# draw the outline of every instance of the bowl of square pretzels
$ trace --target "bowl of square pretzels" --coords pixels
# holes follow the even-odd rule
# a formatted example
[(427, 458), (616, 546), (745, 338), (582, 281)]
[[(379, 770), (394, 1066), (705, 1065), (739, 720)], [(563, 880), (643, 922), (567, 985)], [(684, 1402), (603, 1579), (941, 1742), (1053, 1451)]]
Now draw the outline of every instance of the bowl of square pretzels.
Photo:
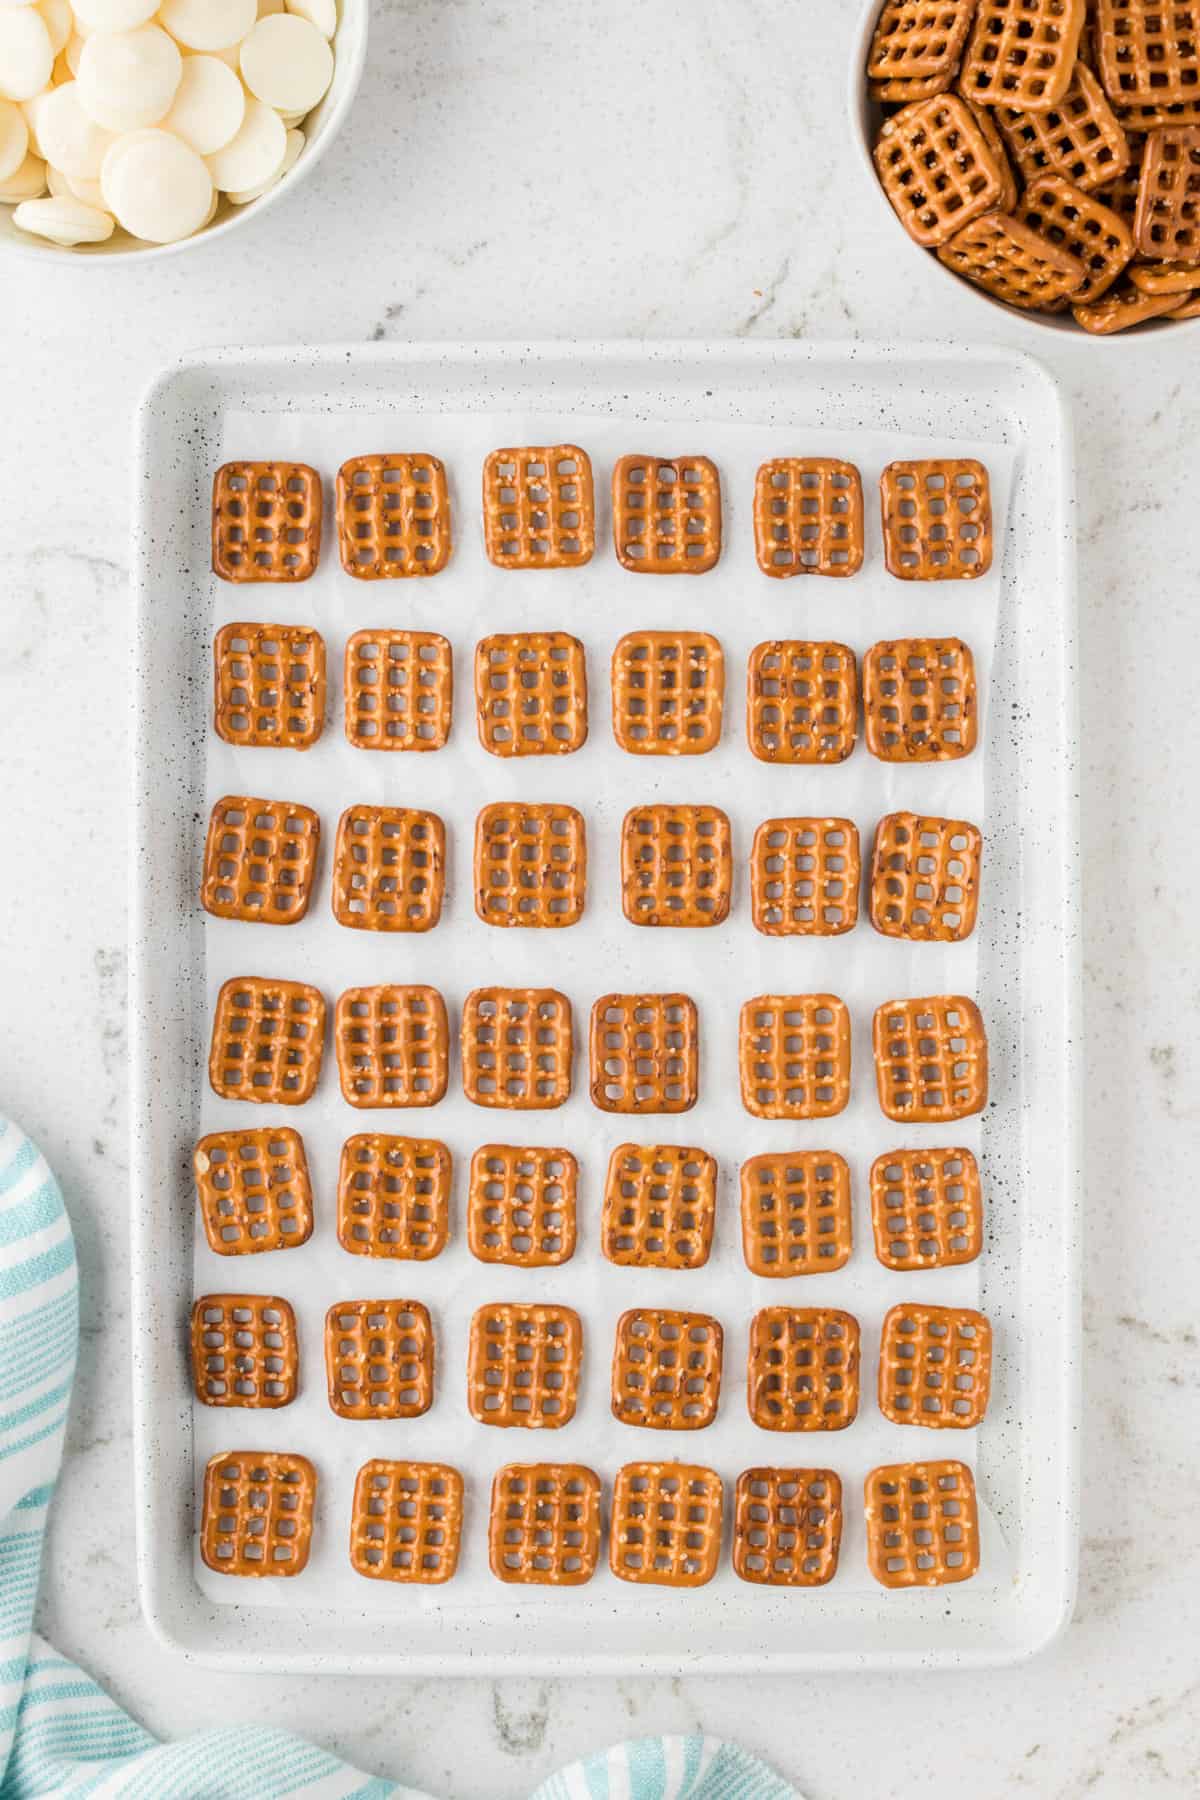
[(867, 0), (851, 64), (851, 108), (872, 185), (915, 245), (986, 301), (1046, 328), (1103, 338), (1133, 330), (1138, 336), (1200, 318), (1200, 0), (1151, 7), (1142, 0)]

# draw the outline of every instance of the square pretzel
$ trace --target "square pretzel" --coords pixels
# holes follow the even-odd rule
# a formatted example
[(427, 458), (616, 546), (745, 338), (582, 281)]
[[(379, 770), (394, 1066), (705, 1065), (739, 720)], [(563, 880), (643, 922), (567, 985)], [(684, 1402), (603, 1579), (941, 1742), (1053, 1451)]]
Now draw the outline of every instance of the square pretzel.
[(995, 119), (1026, 187), (1044, 175), (1060, 175), (1079, 189), (1091, 192), (1116, 178), (1129, 163), (1130, 151), (1126, 133), (1092, 70), (1078, 61), (1066, 92), (1054, 107), (1032, 111), (1022, 108), (998, 107)]
[(466, 1096), (477, 1105), (508, 1110), (554, 1109), (564, 1104), (570, 1095), (573, 1057), (573, 1024), (570, 1000), (553, 988), (481, 988), (470, 992), (464, 1004), (461, 1033), (463, 1086)]
[[(1142, 164), (1133, 236), (1139, 253), (1146, 258), (1200, 264), (1200, 125), (1160, 128), (1149, 132)], [(1200, 7), (1196, 19), (1200, 25)], [(1200, 266), (1196, 274), (1200, 283)]]
[(620, 748), (635, 755), (700, 755), (714, 748), (720, 739), (724, 696), (724, 657), (719, 641), (708, 633), (647, 631), (625, 634), (614, 649), (611, 668), (613, 733)]
[(723, 922), (729, 915), (733, 877), (730, 822), (723, 810), (711, 805), (652, 804), (633, 808), (624, 817), (621, 836), (622, 903), (626, 918), (633, 924), (650, 927), (709, 927)]
[(623, 1114), (684, 1112), (696, 1104), (698, 1088), (698, 1019), (695, 1004), (687, 994), (613, 994), (603, 996), (593, 1004), (590, 1029), (590, 1090), (593, 1103), (603, 1111)]
[(568, 1261), (575, 1252), (578, 1163), (572, 1152), (559, 1148), (523, 1147), (491, 1143), (476, 1148), (471, 1161), (467, 1212), (469, 1248), (480, 1262), (525, 1267), (558, 1266)]
[(966, 1429), (979, 1425), (986, 1411), (990, 1390), (993, 1333), (988, 1319), (975, 1309), (917, 1304), (892, 1306), (883, 1320), (879, 1355), (878, 1400), (881, 1413), (894, 1424)]
[(482, 921), (493, 926), (556, 929), (577, 924), (583, 913), (586, 895), (587, 858), (585, 825), (581, 813), (567, 804), (499, 801), (483, 807), (477, 816), (474, 852), (475, 910)]
[(305, 916), (310, 899), (320, 835), (319, 815), (305, 805), (243, 796), (224, 796), (213, 805), (207, 833), (200, 895), (203, 908), (215, 917), (290, 926)]
[(996, 208), (1004, 192), (1004, 172), (988, 139), (964, 98), (951, 94), (942, 94), (910, 104), (884, 120), (872, 154), (883, 191), (912, 239), (925, 248), (937, 248), (970, 221)]
[(979, 0), (972, 31), (965, 53), (958, 82), (963, 95), (985, 105), (1047, 109), (1063, 99), (1074, 71), (1085, 15), (1085, 0)]
[(1095, 0), (1094, 21), (1097, 67), (1108, 97), (1124, 106), (1167, 106), (1200, 100), (1200, 7), (1195, 0)]
[(587, 453), (573, 445), (493, 450), (487, 457), (483, 469), (483, 508), (486, 552), (491, 562), (502, 568), (526, 570), (581, 566), (591, 560), (595, 545), (595, 517), (592, 469)]
[(808, 1431), (843, 1430), (856, 1419), (859, 1400), (860, 1329), (856, 1318), (835, 1308), (793, 1308), (779, 1306), (760, 1309), (750, 1323), (747, 1400), (750, 1417), (761, 1428), (774, 1431)]
[(197, 1299), (192, 1308), (190, 1335), (193, 1379), (196, 1396), (205, 1406), (274, 1409), (290, 1404), (297, 1392), (298, 1360), (296, 1322), (293, 1309), (286, 1300), (259, 1294), (210, 1294)]
[(201, 1217), (209, 1247), (218, 1255), (235, 1256), (301, 1246), (313, 1233), (313, 1204), (311, 1182), (301, 1135), (286, 1126), (217, 1132), (203, 1137), (196, 1146), (192, 1160)]
[(755, 646), (748, 663), (747, 724), (749, 747), (758, 760), (788, 764), (834, 764), (843, 761), (853, 750), (857, 735), (858, 681), (854, 652), (841, 643), (775, 639)]
[[(885, 467), (880, 482), (885, 561), (890, 574), (904, 580), (972, 579), (984, 575), (991, 567), (993, 549), (989, 475), (985, 467), (973, 458), (896, 461)], [(1084, 269), (1071, 267), (1070, 274), (1082, 281)], [(1013, 228), (1005, 221), (1002, 227), (1008, 232)], [(981, 228), (971, 227), (968, 237)], [(956, 236), (954, 246), (964, 240)]]
[(882, 936), (913, 941), (959, 942), (970, 936), (976, 926), (983, 834), (966, 821), (901, 812), (884, 815), (876, 828), (869, 887), (869, 906), (872, 925)]
[(885, 0), (868, 52), (866, 70), (873, 98), (889, 103), (914, 101), (944, 92), (953, 85), (975, 8), (974, 0)]
[(625, 1144), (613, 1150), (608, 1167), (601, 1220), (601, 1241), (604, 1256), (615, 1265), (675, 1269), (700, 1267), (709, 1259), (715, 1218), (717, 1164), (708, 1152), (687, 1146)]
[(445, 567), (451, 548), (450, 507), (444, 466), (438, 458), (422, 453), (361, 455), (342, 463), (336, 478), (336, 518), (343, 569), (359, 580), (434, 576)]
[(765, 1152), (748, 1159), (741, 1168), (741, 1222), (744, 1259), (751, 1272), (763, 1278), (780, 1278), (836, 1271), (848, 1262), (852, 1247), (851, 1187), (848, 1164), (839, 1153), (824, 1151)]
[(320, 551), (322, 519), (322, 489), (319, 475), (309, 465), (287, 462), (230, 462), (218, 469), (214, 478), (212, 509), (212, 568), (217, 575), (228, 582), (294, 582), (308, 579), (316, 569)]
[(755, 1117), (766, 1119), (808, 1119), (830, 1117), (843, 1111), (850, 1097), (851, 1041), (849, 1013), (843, 1000), (830, 994), (765, 995), (746, 1001), (741, 1010), (739, 1030), (739, 1069), (743, 1106)]
[(556, 1429), (568, 1423), (577, 1408), (582, 1354), (582, 1328), (578, 1314), (567, 1306), (503, 1303), (479, 1308), (472, 1317), (468, 1350), (468, 1403), (472, 1417), (490, 1426)]
[(633, 1463), (621, 1467), (614, 1482), (610, 1529), (610, 1569), (616, 1577), (632, 1583), (691, 1588), (705, 1585), (716, 1573), (721, 1547), (724, 1490), (720, 1477), (710, 1468), (679, 1463)]
[(975, 1485), (970, 1469), (959, 1461), (946, 1460), (889, 1465), (872, 1470), (865, 1480), (864, 1498), (869, 1568), (877, 1580), (888, 1588), (946, 1585), (971, 1578), (979, 1567), (979, 1531)]
[(1031, 177), (1022, 200), (1020, 216), (1026, 224), (1046, 238), (1060, 244), (1083, 263), (1087, 277), (1071, 296), (1073, 302), (1090, 304), (1107, 292), (1126, 268), (1134, 254), (1133, 236), (1123, 219), (1099, 198), (1074, 186), (1062, 176), (1051, 174)]
[(407, 1583), (439, 1584), (451, 1579), (456, 1572), (460, 1550), (463, 1516), (463, 1478), (457, 1469), (442, 1463), (373, 1459), (358, 1469), (351, 1514), (349, 1560), (356, 1572), (371, 1579)]
[[(1085, 264), (1062, 244), (1042, 235), (1021, 218), (994, 212), (966, 226), (936, 252), (939, 261), (956, 274), (1009, 305), (1025, 310), (1060, 311), (1086, 281)], [(893, 558), (893, 540), (885, 519), (885, 550), (890, 568), (894, 559), (901, 565), (891, 570), (905, 579), (939, 579), (949, 576), (965, 578), (978, 570), (954, 566), (964, 555), (976, 553), (975, 542), (958, 551), (943, 538), (927, 539), (912, 521), (899, 527), (913, 534), (907, 544), (899, 543)], [(933, 568), (922, 576), (916, 570), (932, 557)], [(934, 522), (934, 532), (944, 531), (944, 520)]]
[(732, 1560), (735, 1573), (746, 1582), (773, 1587), (815, 1587), (827, 1584), (837, 1572), (843, 1523), (842, 1484), (837, 1474), (827, 1469), (757, 1467), (743, 1471), (737, 1479)]
[(654, 574), (699, 574), (710, 570), (721, 556), (722, 518), (719, 476), (714, 464), (705, 456), (665, 458), (636, 454), (619, 457), (612, 474), (613, 545), (620, 565), (631, 572)]
[(719, 1322), (709, 1315), (665, 1309), (631, 1309), (622, 1314), (617, 1322), (612, 1369), (612, 1409), (614, 1417), (627, 1425), (674, 1431), (703, 1429), (713, 1422), (718, 1409), (722, 1372), (723, 1330)]
[(440, 1254), (448, 1239), (452, 1158), (447, 1146), (439, 1141), (376, 1133), (354, 1134), (343, 1143), (340, 1160), (337, 1205), (337, 1234), (342, 1248), (354, 1255), (401, 1260), (428, 1261)]
[(876, 643), (863, 658), (863, 690), (867, 748), (878, 759), (891, 762), (926, 762), (951, 760), (967, 755), (975, 748), (978, 732), (978, 708), (974, 658), (963, 641), (953, 638), (941, 640), (909, 639)]
[(492, 1484), (489, 1523), (489, 1560), (493, 1574), (505, 1583), (578, 1586), (592, 1579), (599, 1557), (601, 1522), (601, 1483), (593, 1470), (581, 1464), (508, 1464), (497, 1471)]
[(1122, 281), (1093, 303), (1072, 302), (1072, 313), (1079, 325), (1093, 335), (1111, 335), (1162, 316), (1178, 316), (1179, 294), (1149, 294), (1130, 282)]
[(299, 1574), (307, 1564), (311, 1545), (317, 1476), (311, 1461), (297, 1453), (239, 1450), (218, 1454), (207, 1463), (203, 1487), (200, 1550), (205, 1565), (216, 1572), (245, 1577), (289, 1577)]
[(569, 754), (584, 745), (589, 727), (585, 653), (581, 641), (567, 633), (557, 631), (491, 635), (478, 642), (474, 656), (478, 735), (483, 747), (497, 757)]
[(372, 1300), (338, 1301), (327, 1310), (325, 1326), (325, 1357), (330, 1410), (346, 1419), (394, 1419), (419, 1417), (431, 1408), (434, 1388), (434, 1335), (428, 1307), (417, 1301), (400, 1299)]
[(296, 1105), (306, 1102), (315, 1090), (322, 1061), (326, 1012), (325, 999), (315, 987), (303, 982), (249, 976), (227, 980), (219, 991), (214, 1016), (209, 1062), (210, 1085), (219, 1097), (263, 1104)]
[(963, 1147), (908, 1149), (883, 1154), (873, 1162), (870, 1178), (872, 1222), (876, 1257), (887, 1268), (903, 1271), (954, 1266), (974, 1261), (982, 1247), (982, 1199), (979, 1169), (973, 1153)]
[(750, 860), (752, 916), (755, 929), (768, 936), (836, 936), (853, 929), (858, 919), (861, 866), (858, 829), (850, 819), (790, 817), (765, 820), (756, 830)]
[(347, 641), (344, 665), (345, 732), (353, 747), (365, 750), (427, 752), (444, 748), (450, 734), (453, 706), (453, 669), (451, 645), (444, 636), (431, 632), (396, 628), (354, 632)]
[(754, 502), (754, 523), (757, 563), (764, 574), (778, 578), (813, 575), (845, 578), (858, 572), (864, 560), (864, 519), (861, 477), (854, 464), (828, 457), (780, 457), (762, 464), (757, 471)]
[(334, 916), (341, 925), (357, 930), (420, 933), (432, 929), (440, 919), (444, 895), (446, 838), (444, 823), (437, 814), (412, 808), (360, 804), (348, 808), (341, 814), (334, 848), (331, 897)]
[(963, 996), (941, 995), (886, 1002), (875, 1011), (873, 1033), (874, 1056), (880, 1108), (888, 1118), (901, 1121), (934, 1122), (957, 1120), (981, 1111), (988, 1098), (988, 1048), (982, 1018), (975, 1002)]
[(356, 1108), (385, 1107), (411, 1108), (433, 1106), (443, 1099), (448, 1085), (449, 1039), (445, 1003), (439, 991), (426, 985), (384, 985), (348, 989), (340, 995), (335, 1008), (334, 1038), (343, 1099)]
[(306, 626), (236, 622), (222, 627), (214, 637), (214, 728), (222, 741), (247, 747), (309, 748), (322, 733), (326, 702), (326, 649), (321, 633)]

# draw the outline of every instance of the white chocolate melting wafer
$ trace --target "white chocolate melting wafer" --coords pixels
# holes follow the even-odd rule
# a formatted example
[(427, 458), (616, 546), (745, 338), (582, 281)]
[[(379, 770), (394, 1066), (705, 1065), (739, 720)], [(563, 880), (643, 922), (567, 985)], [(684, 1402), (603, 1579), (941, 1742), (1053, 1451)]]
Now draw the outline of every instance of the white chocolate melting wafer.
[(257, 21), (257, 0), (165, 0), (158, 15), (162, 25), (180, 44), (197, 51), (218, 51), (239, 44)]
[(20, 202), (12, 214), (14, 224), (24, 230), (65, 247), (71, 247), (78, 244), (102, 242), (112, 235), (114, 222), (110, 214), (87, 205), (71, 197), (47, 197)]
[(201, 156), (210, 155), (230, 143), (240, 129), (245, 116), (246, 96), (243, 86), (234, 71), (218, 57), (206, 54), (184, 56), (182, 77), (173, 105), (163, 121), (163, 128), (179, 137)]
[(0, 97), (16, 101), (29, 99), (40, 92), (50, 80), (54, 59), (50, 35), (40, 13), (32, 6), (0, 6)]
[(157, 125), (171, 107), (182, 76), (182, 58), (177, 44), (155, 24), (127, 32), (91, 34), (85, 41), (78, 67), (78, 100), (90, 118), (111, 131), (122, 132)]
[(283, 12), (260, 20), (241, 44), (240, 65), (242, 76), (250, 92), (278, 111), (307, 112), (323, 97), (333, 76), (333, 54), (323, 34), (306, 19)]
[(206, 159), (213, 184), (224, 192), (238, 192), (268, 183), (282, 167), (287, 152), (286, 129), (277, 114), (260, 100), (252, 97), (247, 102), (243, 124), (231, 142)]

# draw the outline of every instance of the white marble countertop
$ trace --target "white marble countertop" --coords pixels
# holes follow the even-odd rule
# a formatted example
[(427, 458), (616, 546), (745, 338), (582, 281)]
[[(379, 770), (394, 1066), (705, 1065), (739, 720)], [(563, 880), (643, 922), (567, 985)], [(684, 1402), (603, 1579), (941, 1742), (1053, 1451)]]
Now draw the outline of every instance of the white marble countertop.
[[(84, 1268), (85, 1344), (42, 1596), (40, 1627), (159, 1733), (250, 1716), (311, 1734), (364, 1766), (464, 1799), (520, 1795), (561, 1760), (625, 1734), (701, 1728), (742, 1739), (819, 1800), (970, 1790), (975, 1798), (1194, 1794), (1200, 1784), (1200, 1536), (1195, 1527), (1198, 1355), (1194, 1271), (1194, 1173), (1200, 1136), (1200, 868), (1194, 824), (1200, 717), (1195, 690), (1197, 333), (1098, 350), (983, 310), (881, 225), (850, 150), (843, 101), (856, 6), (804, 0), (753, 9), (742, 0), (508, 6), (488, 0), (379, 0), (360, 103), (312, 184), (232, 241), (156, 265), (72, 270), (1, 261), (0, 766), (7, 890), (0, 936), (0, 1105), (38, 1136), (65, 1184)], [(178, 352), (201, 345), (412, 338), (737, 334), (1009, 342), (1043, 356), (1074, 402), (1078, 436), (1087, 1095), (1083, 1560), (1076, 1622), (1040, 1660), (994, 1673), (763, 1680), (389, 1682), (368, 1696), (349, 1678), (232, 1678), (188, 1667), (157, 1650), (139, 1615), (133, 1570), (128, 1330), (125, 985), (130, 411), (149, 375)]]

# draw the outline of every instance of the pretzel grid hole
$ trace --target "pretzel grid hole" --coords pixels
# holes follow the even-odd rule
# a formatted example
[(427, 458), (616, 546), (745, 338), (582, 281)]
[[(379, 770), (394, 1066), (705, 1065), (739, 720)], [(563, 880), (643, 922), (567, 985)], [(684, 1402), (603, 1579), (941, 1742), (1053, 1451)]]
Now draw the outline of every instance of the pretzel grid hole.
[(451, 652), (447, 640), (434, 634), (418, 633), (360, 633), (347, 644), (347, 734), (358, 747), (432, 749), (443, 747), (448, 735), (450, 714)]

